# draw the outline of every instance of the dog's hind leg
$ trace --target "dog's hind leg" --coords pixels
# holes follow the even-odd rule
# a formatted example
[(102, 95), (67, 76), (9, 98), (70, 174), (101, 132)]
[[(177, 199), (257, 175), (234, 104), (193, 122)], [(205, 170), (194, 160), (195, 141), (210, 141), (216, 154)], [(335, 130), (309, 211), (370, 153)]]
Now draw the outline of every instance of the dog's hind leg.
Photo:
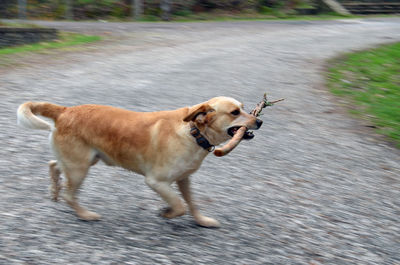
[(190, 187), (190, 179), (187, 177), (185, 178), (177, 181), (177, 184), (180, 191), (184, 199), (188, 205), (191, 213), (195, 219), (195, 220), (200, 226), (209, 227), (219, 227), (220, 223), (216, 220), (212, 218), (202, 215), (195, 204), (194, 203), (192, 199)]
[(59, 193), (62, 187), (61, 183), (61, 179), (60, 176), (61, 172), (57, 165), (57, 161), (56, 160), (52, 160), (50, 161), (49, 162), (49, 173), (51, 181), (51, 199), (54, 201), (58, 201), (58, 199)]
[(97, 220), (101, 217), (96, 213), (92, 212), (79, 205), (76, 195), (88, 172), (91, 165), (93, 165), (97, 160), (95, 151), (83, 141), (78, 138), (55, 134), (54, 137), (54, 144), (53, 146), (58, 159), (57, 164), (66, 178), (66, 185), (64, 185), (63, 199), (67, 202), (70, 207), (75, 210), (76, 213), (79, 218), (88, 221), (93, 220)]
[(69, 164), (67, 165), (69, 166), (63, 167), (63, 173), (65, 174), (67, 181), (66, 188), (63, 197), (71, 208), (74, 209), (78, 217), (83, 220), (89, 221), (93, 220), (97, 220), (101, 218), (101, 216), (94, 212), (89, 211), (83, 207), (79, 205), (77, 200), (76, 195), (82, 183), (88, 172), (89, 166), (77, 166)]

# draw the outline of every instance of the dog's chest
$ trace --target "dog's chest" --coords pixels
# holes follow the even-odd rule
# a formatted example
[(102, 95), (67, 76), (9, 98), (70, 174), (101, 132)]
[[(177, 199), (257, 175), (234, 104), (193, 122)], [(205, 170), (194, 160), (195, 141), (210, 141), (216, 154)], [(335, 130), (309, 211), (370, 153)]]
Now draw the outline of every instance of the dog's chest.
[(174, 181), (187, 176), (193, 173), (199, 168), (201, 164), (204, 159), (204, 153), (200, 152), (194, 152), (196, 153), (189, 154), (176, 159), (175, 158), (172, 164), (174, 165), (168, 170), (168, 178), (172, 181)]

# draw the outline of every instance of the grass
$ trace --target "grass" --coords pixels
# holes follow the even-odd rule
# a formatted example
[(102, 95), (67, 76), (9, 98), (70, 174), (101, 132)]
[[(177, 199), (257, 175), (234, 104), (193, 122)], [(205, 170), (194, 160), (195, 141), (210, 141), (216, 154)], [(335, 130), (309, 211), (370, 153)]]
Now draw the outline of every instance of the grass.
[[(256, 20), (260, 21), (269, 20), (305, 20), (309, 21), (318, 20), (326, 20), (349, 19), (371, 18), (390, 17), (400, 17), (397, 15), (341, 15), (334, 12), (317, 14), (318, 15), (308, 15), (286, 14), (277, 10), (273, 10), (268, 12), (243, 12), (239, 13), (227, 12), (223, 12), (187, 13), (177, 14), (171, 15), (171, 19), (170, 22), (197, 22), (208, 21), (212, 22), (225, 21), (252, 21)], [(159, 22), (163, 20), (158, 16), (144, 15), (137, 21), (144, 22)]]
[(43, 42), (32, 44), (23, 45), (10, 47), (0, 49), (0, 55), (6, 55), (18, 53), (29, 52), (34, 52), (43, 50), (48, 49), (57, 49), (72, 46), (84, 44), (89, 43), (100, 40), (101, 38), (100, 36), (84, 35), (73, 33), (66, 33), (64, 32), (59, 34), (60, 38), (58, 40), (46, 42)]
[[(221, 11), (197, 13), (187, 12), (181, 12), (171, 15), (169, 22), (207, 22), (230, 21), (253, 21), (276, 20), (305, 20), (309, 21), (320, 20), (355, 19), (368, 18), (382, 18), (399, 17), (399, 15), (387, 15), (383, 14), (371, 15), (341, 15), (334, 12), (323, 13), (314, 15), (307, 15), (289, 14), (276, 10), (271, 10), (267, 12), (255, 12), (251, 11), (245, 12), (231, 12)], [(160, 16), (152, 15), (143, 15), (137, 20), (133, 20), (129, 17), (122, 18), (109, 16), (102, 19), (92, 20), (88, 19), (78, 20), (74, 20), (74, 22), (93, 22), (97, 21), (108, 22), (130, 22), (134, 21), (139, 22), (164, 22)], [(0, 21), (0, 27), (4, 26), (15, 27), (22, 27), (27, 24), (14, 22), (12, 23), (5, 23)], [(33, 24), (29, 24), (30, 27), (41, 27)], [(39, 20), (45, 20), (49, 18), (33, 18)]]
[(26, 23), (14, 22), (10, 23), (10, 22), (5, 23), (7, 22), (0, 21), (0, 27), (5, 27), (22, 28), (27, 28), (25, 27), (34, 28), (41, 28), (41, 26), (33, 24)]
[[(249, 13), (215, 13), (211, 12), (209, 13), (196, 13), (181, 15), (175, 15), (171, 16), (171, 22), (188, 22), (211, 21), (242, 21), (265, 20), (327, 20), (349, 18), (359, 18), (362, 16), (344, 16), (332, 13), (333, 14), (311, 15), (289, 15), (281, 13), (282, 14), (264, 14), (251, 12)], [(157, 22), (162, 21), (160, 17), (154, 16), (145, 15), (138, 21), (145, 22)]]
[(348, 54), (334, 61), (328, 73), (328, 84), (332, 92), (338, 96), (343, 97), (352, 103), (351, 113), (353, 113), (372, 122), (377, 129), (378, 132), (387, 136), (394, 140), (396, 146), (400, 148), (400, 43), (386, 45), (375, 49)]

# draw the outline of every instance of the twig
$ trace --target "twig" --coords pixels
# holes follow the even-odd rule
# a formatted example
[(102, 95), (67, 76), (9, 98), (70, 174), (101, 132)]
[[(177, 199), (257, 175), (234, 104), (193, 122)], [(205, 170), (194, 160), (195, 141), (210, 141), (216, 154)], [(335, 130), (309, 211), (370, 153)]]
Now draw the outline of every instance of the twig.
[(249, 113), (257, 117), (260, 116), (262, 109), (268, 106), (272, 106), (276, 103), (284, 100), (283, 98), (278, 100), (272, 101), (271, 102), (267, 100), (267, 95), (268, 94), (264, 93), (263, 100), (256, 105), (256, 107)]

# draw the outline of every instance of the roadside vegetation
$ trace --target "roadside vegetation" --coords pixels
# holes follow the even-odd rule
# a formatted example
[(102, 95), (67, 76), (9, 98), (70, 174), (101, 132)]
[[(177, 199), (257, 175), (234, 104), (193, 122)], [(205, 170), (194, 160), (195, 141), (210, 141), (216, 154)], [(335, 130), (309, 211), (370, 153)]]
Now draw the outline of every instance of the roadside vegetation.
[(0, 21), (0, 27), (21, 28), (40, 28), (40, 26), (38, 25), (26, 23), (16, 22), (7, 22)]
[[(131, 20), (134, 13), (139, 12), (140, 16), (135, 18), (142, 21), (179, 20), (213, 20), (231, 18), (239, 18), (244, 17), (248, 19), (255, 17), (259, 19), (274, 18), (286, 18), (301, 15), (315, 15), (330, 11), (320, 1), (316, 0), (175, 0), (171, 1), (161, 0), (137, 0), (141, 7), (135, 11), (135, 5), (133, 0), (80, 0), (70, 1), (48, 0), (30, 0), (24, 8), (26, 17), (30, 19), (53, 19), (86, 20), (96, 19), (109, 20)], [(0, 18), (18, 18), (20, 9), (19, 5), (19, 1), (11, 0), (4, 0), (0, 5)]]
[(100, 40), (101, 36), (85, 35), (73, 33), (60, 32), (59, 35), (59, 39), (55, 40), (56, 41), (43, 42), (32, 44), (22, 45), (4, 48), (0, 49), (0, 60), (2, 55), (8, 55), (17, 53), (30, 52), (35, 52), (50, 49), (57, 49), (64, 48), (72, 46), (85, 44)]
[[(327, 20), (349, 18), (360, 18), (360, 16), (351, 15), (347, 16), (340, 15), (335, 13), (328, 13), (316, 15), (279, 14), (277, 15), (257, 13), (257, 12), (231, 13), (225, 13), (217, 12), (215, 13), (199, 13), (182, 16), (178, 15), (174, 15), (171, 21), (176, 22), (185, 22), (208, 21), (234, 21), (267, 20)], [(162, 21), (162, 19), (157, 17), (150, 16), (146, 16), (139, 20), (145, 22)]]
[(333, 93), (348, 100), (350, 112), (371, 122), (378, 132), (387, 136), (394, 140), (396, 146), (400, 148), (400, 43), (386, 45), (375, 49), (348, 54), (339, 59), (335, 59), (328, 73), (328, 85)]

